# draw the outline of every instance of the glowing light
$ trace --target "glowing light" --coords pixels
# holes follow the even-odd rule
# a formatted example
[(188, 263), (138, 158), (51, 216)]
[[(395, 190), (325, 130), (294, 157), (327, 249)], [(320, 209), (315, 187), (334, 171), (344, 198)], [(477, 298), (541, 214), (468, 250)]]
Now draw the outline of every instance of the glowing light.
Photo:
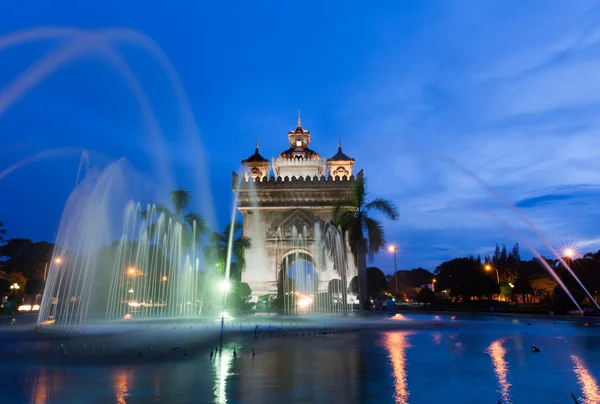
[(223, 293), (227, 292), (231, 289), (231, 285), (229, 281), (225, 280), (223, 280), (220, 285), (220, 289)]
[(133, 301), (135, 302), (128, 302), (128, 306), (133, 307), (140, 307), (141, 305), (140, 303)]
[(123, 318), (124, 320), (128, 320), (132, 318), (132, 315), (128, 313), (129, 314), (125, 314)]
[(389, 357), (392, 365), (395, 382), (395, 403), (407, 404), (408, 402), (409, 394), (407, 381), (406, 360), (406, 351), (410, 346), (408, 339), (409, 332), (401, 331), (385, 333), (384, 344), (389, 353)]
[(54, 263), (56, 264), (60, 264), (62, 263), (62, 259), (61, 257), (57, 257), (54, 259)]
[(233, 319), (234, 318), (230, 316), (227, 311), (223, 311), (221, 314), (221, 317), (226, 319), (227, 320)]
[(563, 257), (570, 259), (576, 258), (578, 256), (577, 252), (574, 248), (570, 247), (567, 247), (563, 249), (562, 252)]
[(40, 307), (38, 304), (34, 304), (36, 305), (33, 305), (32, 310), (33, 311), (39, 311)]
[(42, 321), (41, 324), (44, 325), (50, 325), (54, 323), (56, 321), (53, 319), (47, 319), (49, 320)]
[(388, 251), (392, 253), (395, 253), (398, 249), (397, 250), (397, 246), (393, 245), (390, 245), (389, 247), (388, 245)]
[(18, 307), (18, 311), (30, 311), (32, 310), (32, 306), (30, 305), (21, 305)]
[(132, 267), (128, 268), (128, 271), (129, 275), (134, 275), (136, 272), (136, 268)]
[(164, 276), (160, 279), (163, 281), (167, 281), (168, 279), (168, 277), (166, 276)]
[(9, 287), (11, 288), (9, 289), (13, 289), (16, 290), (20, 289), (20, 286), (16, 283), (15, 283)]
[(506, 349), (502, 346), (504, 340), (500, 339), (492, 342), (486, 351), (491, 357), (499, 387), (499, 391), (505, 403), (509, 403), (510, 399), (509, 390), (511, 386), (507, 379), (509, 372), (508, 363), (505, 358), (506, 354)]
[(299, 308), (306, 308), (312, 304), (314, 299), (310, 296), (306, 296), (299, 293), (296, 293), (299, 299), (297, 303)]
[(514, 285), (511, 283), (509, 283), (509, 286), (512, 288), (514, 288)]
[(389, 320), (398, 321), (406, 321), (410, 319), (408, 318), (403, 315), (399, 313), (398, 313), (391, 317), (389, 317)]
[(486, 271), (490, 271), (492, 270), (492, 266), (490, 264), (486, 264), (484, 267), (484, 268)]
[(590, 403), (596, 403), (600, 402), (600, 390), (598, 384), (596, 380), (590, 373), (581, 359), (575, 355), (571, 355), (571, 359), (574, 364), (574, 371), (577, 376), (579, 384), (581, 388), (584, 398), (583, 402)]

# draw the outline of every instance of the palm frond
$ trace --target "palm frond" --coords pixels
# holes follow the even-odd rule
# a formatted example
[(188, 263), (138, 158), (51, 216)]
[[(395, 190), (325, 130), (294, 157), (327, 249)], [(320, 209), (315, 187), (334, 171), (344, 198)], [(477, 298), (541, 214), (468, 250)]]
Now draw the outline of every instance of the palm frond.
[(170, 197), (173, 205), (174, 211), (177, 216), (180, 216), (184, 210), (186, 210), (189, 205), (191, 198), (191, 194), (187, 191), (181, 187), (178, 189), (170, 192)]
[(197, 235), (202, 235), (207, 233), (209, 229), (208, 223), (197, 213), (190, 212), (186, 214), (183, 219), (186, 223), (193, 229), (195, 223)]
[(384, 198), (376, 198), (365, 204), (364, 208), (363, 210), (367, 212), (371, 210), (375, 210), (382, 213), (386, 216), (391, 220), (397, 220), (399, 217), (398, 209), (392, 202)]
[(248, 249), (252, 247), (251, 239), (248, 237), (240, 237), (234, 240), (234, 245), (236, 245), (240, 248), (244, 249)]
[(368, 245), (367, 248), (367, 253), (371, 261), (373, 260), (374, 254), (378, 252), (385, 244), (385, 234), (382, 223), (377, 220), (368, 217), (364, 217), (364, 226), (367, 233), (366, 236)]
[(223, 239), (223, 234), (222, 234), (218, 232), (212, 232), (209, 237), (209, 242), (213, 244), (218, 244), (227, 243), (227, 239)]
[[(235, 222), (233, 226), (233, 233), (234, 235), (238, 233), (243, 230), (243, 223), (239, 222)], [(231, 230), (231, 227), (232, 223), (229, 223), (225, 228), (223, 234), (226, 235), (226, 240), (230, 239), (229, 238), (229, 234)]]
[(171, 212), (169, 208), (166, 206), (162, 204), (156, 204), (154, 207), (155, 212), (160, 215), (160, 214), (164, 214), (167, 218), (170, 218), (175, 217), (175, 214)]
[(360, 209), (364, 206), (367, 193), (367, 187), (366, 178), (359, 178), (354, 182), (352, 191), (351, 198), (355, 206)]
[(239, 237), (233, 241), (232, 250), (236, 257), (236, 261), (240, 270), (242, 271), (245, 270), (246, 264), (245, 253), (246, 249), (251, 248), (251, 239), (247, 237)]

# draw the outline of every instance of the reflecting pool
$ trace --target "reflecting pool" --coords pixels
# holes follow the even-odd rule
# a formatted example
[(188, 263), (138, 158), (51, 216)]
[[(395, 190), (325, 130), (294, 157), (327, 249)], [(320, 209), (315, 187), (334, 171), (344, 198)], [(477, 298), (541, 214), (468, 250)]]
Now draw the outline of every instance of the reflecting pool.
[[(431, 327), (415, 326), (410, 322), (418, 316), (404, 315), (401, 322), (385, 319), (369, 328), (354, 332), (309, 334), (306, 330), (291, 331), (287, 335), (264, 332), (255, 337), (253, 332), (228, 336), (222, 350), (215, 351), (216, 343), (212, 340), (190, 349), (190, 354), (177, 353), (179, 360), (150, 358), (130, 349), (122, 351), (127, 360), (117, 363), (84, 360), (66, 365), (37, 362), (12, 353), (3, 340), (0, 386), (4, 402), (59, 403), (223, 403), (359, 402), (364, 403), (504, 403), (572, 403), (571, 392), (582, 403), (600, 403), (600, 325), (585, 327), (575, 323), (529, 320), (500, 319), (452, 320), (450, 316), (428, 317)], [(533, 344), (543, 351), (538, 353), (532, 351)]]

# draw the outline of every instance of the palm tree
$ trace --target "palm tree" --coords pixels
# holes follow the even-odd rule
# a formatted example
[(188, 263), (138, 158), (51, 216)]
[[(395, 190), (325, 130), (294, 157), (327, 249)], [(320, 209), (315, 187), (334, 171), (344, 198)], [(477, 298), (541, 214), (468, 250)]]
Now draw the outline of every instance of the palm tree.
[[(155, 209), (157, 213), (161, 213), (165, 215), (165, 219), (169, 219), (182, 225), (182, 241), (184, 245), (190, 247), (198, 243), (202, 235), (206, 234), (208, 230), (208, 226), (206, 222), (199, 214), (192, 212), (186, 212), (189, 206), (191, 199), (191, 194), (186, 190), (181, 187), (180, 188), (170, 192), (170, 197), (172, 205), (172, 210), (164, 205), (157, 204)], [(158, 224), (155, 222), (149, 224), (151, 235), (157, 235)], [(144, 219), (148, 218), (148, 211), (142, 211), (141, 214)], [(195, 240), (192, 240), (194, 232), (195, 227)]]
[(7, 230), (5, 229), (2, 221), (0, 221), (0, 243), (4, 243), (6, 240), (2, 236), (7, 234)]
[[(216, 232), (212, 233), (209, 240), (210, 244), (205, 247), (205, 257), (216, 266), (217, 272), (224, 273), (227, 259), (227, 251), (229, 239), (229, 235), (231, 230), (231, 222), (222, 233)], [(232, 256), (235, 256), (237, 266), (240, 271), (244, 270), (246, 265), (245, 254), (245, 250), (251, 247), (251, 239), (240, 234), (237, 238), (235, 236), (241, 231), (243, 227), (241, 223), (234, 223), (233, 232), (234, 237), (232, 241)]]
[(400, 217), (397, 208), (393, 203), (383, 198), (375, 198), (367, 201), (366, 179), (359, 177), (354, 183), (353, 188), (347, 199), (340, 201), (334, 206), (333, 217), (333, 222), (341, 227), (348, 235), (351, 251), (357, 262), (359, 285), (359, 297), (361, 302), (368, 300), (366, 269), (367, 265), (367, 255), (371, 261), (375, 255), (385, 244), (385, 233), (381, 222), (371, 217), (372, 212), (379, 212), (391, 220), (396, 220)]

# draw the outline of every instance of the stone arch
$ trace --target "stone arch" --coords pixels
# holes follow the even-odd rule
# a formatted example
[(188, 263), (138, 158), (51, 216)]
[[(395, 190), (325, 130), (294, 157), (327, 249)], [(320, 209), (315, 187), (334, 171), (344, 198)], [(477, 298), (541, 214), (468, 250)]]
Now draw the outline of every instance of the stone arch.
[[(318, 290), (318, 284), (320, 276), (317, 260), (309, 249), (300, 247), (296, 247), (287, 251), (281, 256), (280, 261), (279, 268), (277, 272), (277, 283), (278, 295), (282, 296), (287, 292), (296, 292), (316, 294)], [(307, 262), (313, 270), (298, 278), (290, 275), (289, 272), (293, 265), (303, 261)], [(310, 274), (308, 277), (306, 274)]]
[(292, 260), (287, 260), (288, 266), (290, 266), (295, 262), (300, 260), (304, 260), (310, 263), (314, 267), (316, 272), (319, 273), (317, 261), (313, 254), (309, 249), (300, 247), (296, 247), (289, 250), (284, 253), (281, 257), (279, 267), (279, 271), (284, 270), (282, 269), (288, 270), (285, 268), (286, 262), (286, 258), (296, 255), (296, 259)]

